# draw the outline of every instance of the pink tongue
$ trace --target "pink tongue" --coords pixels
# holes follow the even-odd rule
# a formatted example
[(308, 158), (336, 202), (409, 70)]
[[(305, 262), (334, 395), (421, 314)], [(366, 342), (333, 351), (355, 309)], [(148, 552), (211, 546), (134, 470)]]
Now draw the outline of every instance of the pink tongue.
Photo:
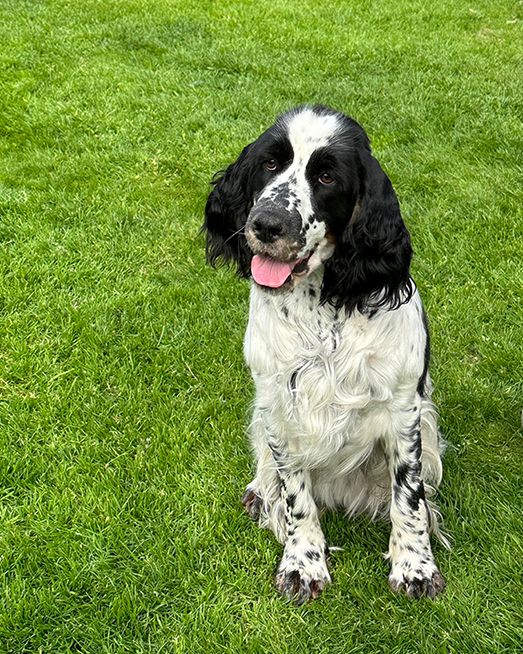
[(251, 270), (254, 280), (261, 285), (273, 288), (277, 288), (283, 285), (286, 280), (292, 272), (296, 262), (288, 263), (279, 262), (267, 257), (256, 255), (252, 258), (251, 266)]

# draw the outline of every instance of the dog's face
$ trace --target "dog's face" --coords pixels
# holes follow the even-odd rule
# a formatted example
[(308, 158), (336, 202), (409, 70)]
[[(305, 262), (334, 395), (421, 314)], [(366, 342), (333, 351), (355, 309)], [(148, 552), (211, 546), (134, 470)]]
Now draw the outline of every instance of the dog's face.
[(344, 223), (348, 212), (352, 212), (358, 191), (357, 163), (355, 158), (354, 141), (363, 134), (354, 132), (354, 127), (337, 114), (320, 112), (307, 108), (295, 113), (286, 114), (251, 146), (249, 154), (254, 169), (259, 171), (253, 201), (245, 226), (245, 237), (254, 257), (251, 263), (251, 272), (256, 283), (271, 288), (286, 288), (309, 274), (333, 253), (336, 234)]
[[(408, 276), (410, 245), (392, 186), (372, 155), (366, 134), (356, 122), (344, 115), (327, 108), (305, 106), (284, 114), (254, 142), (245, 148), (238, 159), (217, 181), (206, 205), (207, 254), (212, 264), (218, 259), (235, 260), (241, 276), (251, 276), (257, 284), (268, 289), (288, 290), (318, 267), (324, 264), (323, 299), (348, 307), (347, 291), (351, 277), (356, 306), (363, 294), (376, 293), (382, 289), (377, 262), (387, 255), (388, 261), (381, 264), (390, 269), (393, 256), (397, 256), (403, 282)], [(362, 253), (370, 265), (362, 266)]]

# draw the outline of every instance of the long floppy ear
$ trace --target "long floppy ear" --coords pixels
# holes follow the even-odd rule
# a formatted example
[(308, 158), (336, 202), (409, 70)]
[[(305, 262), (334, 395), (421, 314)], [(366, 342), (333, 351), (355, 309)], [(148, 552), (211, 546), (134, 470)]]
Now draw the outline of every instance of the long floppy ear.
[(337, 237), (334, 255), (326, 261), (321, 300), (334, 304), (338, 308), (345, 307), (349, 312), (371, 310), (381, 307), (397, 308), (411, 297), (413, 290), (409, 270), (412, 253), (409, 234), (401, 216), (398, 200), (390, 181), (375, 158), (365, 149), (360, 154), (360, 193), (351, 217), (343, 232)]
[(219, 259), (226, 263), (235, 262), (237, 266), (237, 274), (242, 277), (249, 277), (252, 254), (247, 245), (243, 230), (252, 204), (249, 179), (250, 175), (249, 156), (249, 150), (252, 144), (244, 148), (237, 161), (232, 164), (222, 173), (218, 173), (212, 183), (214, 187), (207, 200), (205, 211), (205, 219), (202, 229), (206, 231), (206, 251), (207, 261), (215, 267)]

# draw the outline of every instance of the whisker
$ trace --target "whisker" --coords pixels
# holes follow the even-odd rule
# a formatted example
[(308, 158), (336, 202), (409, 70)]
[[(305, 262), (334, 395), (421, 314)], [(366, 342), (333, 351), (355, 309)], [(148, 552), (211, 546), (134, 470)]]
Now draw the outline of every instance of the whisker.
[(224, 244), (225, 244), (235, 236), (244, 231), (245, 227), (246, 226), (242, 226), (242, 227), (229, 236), (224, 242)]

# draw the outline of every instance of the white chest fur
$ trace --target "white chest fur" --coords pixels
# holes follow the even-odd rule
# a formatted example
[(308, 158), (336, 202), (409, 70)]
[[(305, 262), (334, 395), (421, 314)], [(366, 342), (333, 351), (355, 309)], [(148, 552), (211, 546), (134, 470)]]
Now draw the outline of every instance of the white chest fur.
[(419, 296), (416, 291), (411, 300), (394, 311), (381, 310), (365, 315), (357, 312), (350, 316), (327, 305), (320, 305), (321, 269), (287, 293), (273, 294), (253, 284), (250, 301), (250, 315), (245, 340), (244, 353), (256, 385), (255, 411), (264, 418), (269, 429), (278, 430), (277, 437), (285, 440), (293, 456), (309, 467), (335, 466), (336, 457), (343, 462), (344, 469), (357, 466), (368, 456), (378, 438), (385, 435), (390, 426), (390, 417), (403, 405), (413, 401), (413, 391), (424, 367), (425, 334)]

